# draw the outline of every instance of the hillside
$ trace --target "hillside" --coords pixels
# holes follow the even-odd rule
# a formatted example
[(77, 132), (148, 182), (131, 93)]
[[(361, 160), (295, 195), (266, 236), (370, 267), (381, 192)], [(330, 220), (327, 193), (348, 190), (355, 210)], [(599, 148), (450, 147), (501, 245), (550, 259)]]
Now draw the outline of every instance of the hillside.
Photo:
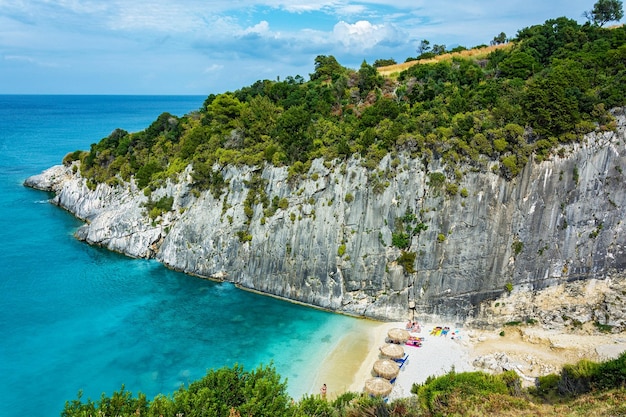
[(456, 52), (450, 52), (438, 55), (432, 58), (426, 59), (417, 59), (393, 65), (383, 66), (377, 68), (379, 74), (386, 76), (398, 75), (402, 72), (410, 68), (415, 65), (426, 64), (432, 64), (444, 61), (452, 61), (455, 59), (471, 59), (475, 60), (484, 59), (488, 59), (488, 55), (494, 51), (500, 49), (513, 47), (513, 43), (504, 43), (500, 44), (488, 46), (472, 48), (467, 50)]
[[(625, 78), (626, 34), (624, 27), (610, 30), (561, 18), (521, 30), (515, 44), (491, 51), (484, 57), (454, 57), (434, 63), (412, 66), (393, 79), (385, 78), (365, 62), (357, 72), (343, 67), (331, 56), (318, 56), (309, 81), (294, 76), (281, 81), (262, 80), (234, 92), (208, 96), (202, 109), (180, 118), (164, 113), (142, 132), (130, 133), (118, 129), (86, 151), (68, 153), (62, 165), (27, 181), (28, 186), (56, 191), (55, 202), (87, 222), (76, 234), (82, 240), (133, 256), (155, 258), (170, 267), (196, 276), (232, 281), (242, 287), (337, 311), (382, 319), (405, 319), (412, 305), (422, 316), (445, 316), (460, 320), (479, 317), (491, 301), (514, 292), (528, 292), (577, 281), (624, 279), (626, 237), (621, 231), (626, 201), (623, 179), (626, 122), (621, 107), (626, 104)], [(614, 293), (587, 305), (584, 296), (563, 309), (621, 331), (624, 316)], [(519, 308), (520, 321), (539, 313)]]

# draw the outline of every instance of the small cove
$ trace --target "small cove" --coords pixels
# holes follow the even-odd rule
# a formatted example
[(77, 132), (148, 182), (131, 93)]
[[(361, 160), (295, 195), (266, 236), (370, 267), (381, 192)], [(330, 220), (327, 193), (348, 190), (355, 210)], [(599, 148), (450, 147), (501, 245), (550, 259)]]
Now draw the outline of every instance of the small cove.
[(26, 415), (41, 416), (58, 415), (66, 400), (73, 400), (81, 389), (85, 398), (98, 399), (103, 391), (110, 394), (124, 385), (128, 391), (145, 393), (150, 399), (159, 393), (170, 394), (181, 385), (203, 376), (208, 369), (239, 364), (248, 369), (271, 362), (288, 382), (290, 394), (295, 398), (318, 391), (313, 386), (319, 363), (330, 353), (344, 335), (359, 328), (359, 320), (240, 290), (231, 284), (203, 280), (167, 269), (155, 261), (132, 259), (78, 242), (72, 235), (81, 222), (64, 211), (47, 203), (49, 194), (24, 188), (21, 181), (61, 161), (64, 155), (76, 149), (85, 149), (118, 127), (131, 131), (144, 129), (163, 111), (181, 115), (202, 106), (203, 97), (94, 96), (0, 96), (0, 224), (6, 244), (0, 255), (0, 371), (0, 395), (3, 410), (10, 410), (8, 416)]

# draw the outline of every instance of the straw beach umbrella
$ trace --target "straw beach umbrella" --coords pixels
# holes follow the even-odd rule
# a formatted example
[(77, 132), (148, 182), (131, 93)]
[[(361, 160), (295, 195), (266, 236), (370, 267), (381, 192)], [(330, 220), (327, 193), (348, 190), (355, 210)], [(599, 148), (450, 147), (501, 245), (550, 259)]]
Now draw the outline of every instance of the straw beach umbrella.
[(373, 367), (374, 371), (377, 375), (390, 380), (394, 378), (398, 375), (400, 369), (398, 364), (394, 361), (390, 359), (380, 359), (375, 362)]
[(407, 341), (409, 339), (410, 335), (408, 331), (404, 329), (397, 328), (393, 328), (388, 331), (388, 338), (392, 341), (398, 343), (403, 343)]
[(386, 344), (380, 348), (380, 350), (381, 354), (392, 359), (399, 359), (404, 357), (404, 350), (402, 346), (395, 344)]
[(383, 378), (370, 378), (365, 383), (365, 391), (370, 394), (376, 396), (386, 396), (390, 394), (393, 388), (392, 384), (387, 380)]

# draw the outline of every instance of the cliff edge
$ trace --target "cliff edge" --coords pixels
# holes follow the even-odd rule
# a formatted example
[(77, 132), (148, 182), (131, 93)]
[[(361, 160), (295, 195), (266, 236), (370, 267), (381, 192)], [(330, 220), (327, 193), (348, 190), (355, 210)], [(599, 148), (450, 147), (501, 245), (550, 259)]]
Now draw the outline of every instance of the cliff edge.
[[(539, 294), (546, 289), (600, 281), (610, 283), (599, 287), (607, 294), (588, 308), (587, 319), (612, 326), (617, 330), (626, 328), (623, 310), (596, 306), (610, 298), (616, 305), (623, 292), (626, 263), (624, 221), (626, 210), (626, 118), (622, 109), (615, 112), (617, 131), (588, 134), (583, 142), (563, 149), (542, 163), (529, 162), (519, 176), (509, 181), (496, 174), (465, 167), (457, 187), (448, 186), (439, 161), (427, 165), (404, 154), (385, 157), (374, 172), (365, 168), (357, 157), (331, 163), (316, 159), (305, 176), (290, 179), (286, 167), (221, 167), (227, 186), (222, 194), (193, 190), (190, 166), (177, 179), (147, 195), (132, 182), (113, 187), (103, 183), (91, 190), (74, 165), (56, 166), (26, 180), (24, 185), (56, 193), (52, 201), (87, 222), (75, 232), (78, 239), (135, 257), (155, 258), (168, 267), (198, 276), (229, 281), (249, 289), (340, 312), (380, 319), (404, 320), (408, 317), (442, 317), (488, 324), (499, 317), (493, 300), (519, 294)], [(147, 206), (163, 198), (171, 198), (171, 208), (151, 217)], [(520, 309), (501, 315), (507, 319), (532, 318), (532, 310)]]

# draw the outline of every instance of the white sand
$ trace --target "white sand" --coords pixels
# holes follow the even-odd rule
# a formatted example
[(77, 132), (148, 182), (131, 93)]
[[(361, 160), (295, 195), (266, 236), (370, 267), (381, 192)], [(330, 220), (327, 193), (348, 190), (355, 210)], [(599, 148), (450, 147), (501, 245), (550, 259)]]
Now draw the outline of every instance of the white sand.
[[(566, 331), (546, 330), (539, 327), (506, 328), (506, 337), (500, 336), (500, 330), (467, 330), (442, 322), (436, 326), (448, 326), (452, 329), (447, 336), (429, 335), (435, 325), (422, 323), (422, 333), (411, 333), (424, 338), (421, 348), (403, 345), (409, 357), (396, 379), (390, 400), (411, 396), (412, 384), (421, 384), (430, 376), (438, 376), (447, 373), (454, 367), (455, 371), (463, 372), (476, 370), (472, 364), (477, 356), (504, 353), (516, 364), (515, 368), (532, 381), (534, 377), (551, 372), (559, 372), (564, 363), (574, 363), (580, 359), (602, 360), (615, 357), (626, 349), (626, 333), (608, 335), (594, 334), (573, 334)], [(405, 323), (384, 323), (366, 321), (352, 333), (346, 335), (320, 367), (311, 394), (319, 394), (319, 388), (323, 382), (328, 385), (328, 398), (332, 399), (348, 391), (363, 393), (365, 381), (374, 376), (373, 369), (374, 362), (382, 357), (378, 349), (385, 344), (388, 331), (393, 328), (404, 328)]]
[[(474, 370), (469, 361), (469, 350), (463, 339), (463, 330), (451, 326), (451, 332), (446, 336), (440, 336), (430, 335), (433, 325), (422, 323), (422, 332), (410, 334), (424, 338), (421, 347), (417, 347), (402, 345), (409, 356), (395, 381), (393, 391), (389, 396), (390, 400), (411, 396), (411, 386), (416, 383), (421, 384), (430, 376), (437, 376), (445, 374), (453, 368), (460, 372)], [(373, 369), (374, 362), (382, 357), (378, 349), (385, 344), (388, 330), (395, 328), (404, 328), (405, 323), (385, 323), (376, 328), (372, 338), (372, 348), (355, 375), (349, 390), (355, 392), (363, 392), (365, 380), (374, 376)], [(451, 337), (453, 331), (457, 331), (459, 336)], [(446, 323), (438, 323), (437, 326), (446, 326)]]
[[(325, 383), (328, 388), (327, 398), (332, 399), (348, 391), (363, 393), (365, 381), (374, 376), (372, 364), (382, 357), (378, 349), (386, 343), (388, 331), (393, 328), (404, 328), (405, 322), (382, 323), (365, 320), (354, 332), (346, 335), (333, 351), (320, 366), (310, 393), (314, 395), (319, 394), (319, 387)], [(438, 326), (450, 326), (451, 330), (447, 337), (430, 335), (433, 325), (423, 324), (421, 333), (410, 333), (425, 339), (420, 347), (401, 345), (409, 356), (395, 381), (393, 390), (388, 398), (393, 399), (411, 396), (411, 388), (414, 383), (422, 383), (430, 376), (442, 375), (450, 371), (453, 367), (460, 372), (472, 370), (469, 357), (469, 349), (462, 330), (445, 323), (437, 323)], [(454, 331), (459, 332), (453, 340), (452, 336)]]

